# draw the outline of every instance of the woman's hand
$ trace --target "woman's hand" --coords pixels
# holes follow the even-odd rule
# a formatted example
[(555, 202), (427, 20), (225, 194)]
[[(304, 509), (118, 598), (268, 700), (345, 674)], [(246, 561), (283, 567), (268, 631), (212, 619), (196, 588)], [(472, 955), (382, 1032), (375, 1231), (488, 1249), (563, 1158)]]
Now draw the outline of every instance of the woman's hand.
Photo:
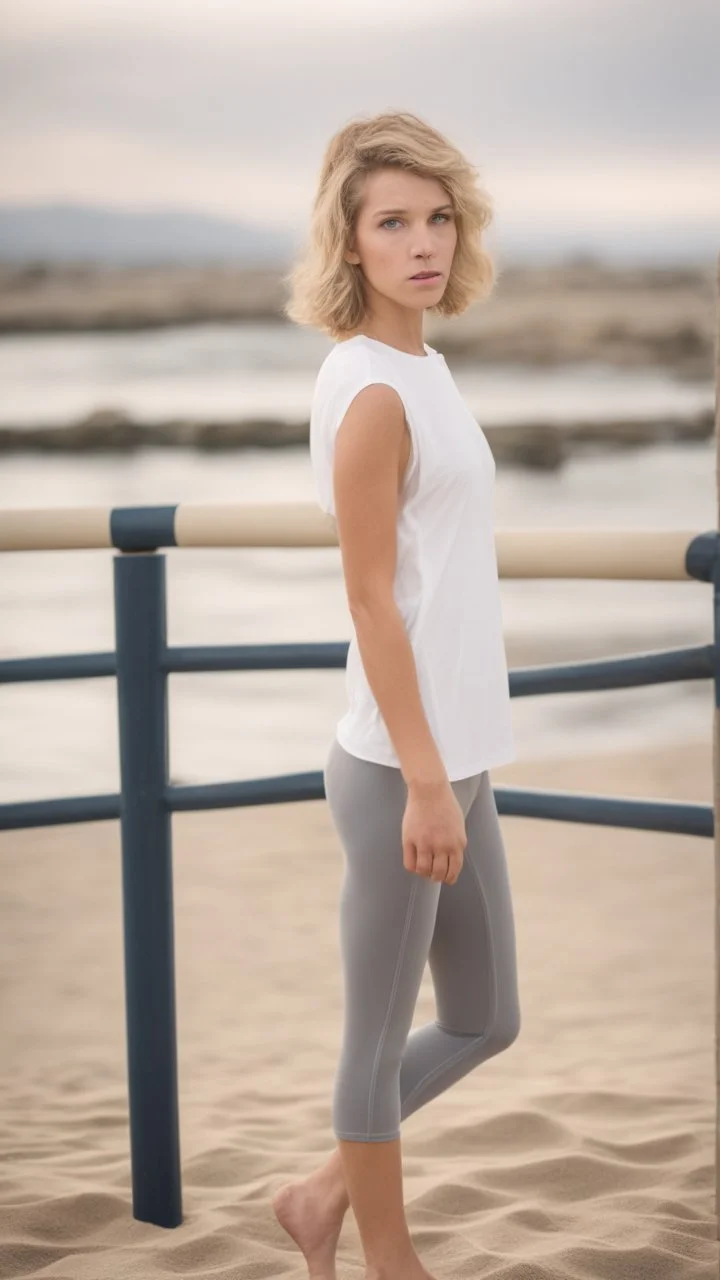
[(445, 780), (410, 784), (402, 826), (403, 864), (407, 870), (434, 881), (452, 885), (456, 882), (462, 868), (467, 838), (462, 810), (449, 781)]

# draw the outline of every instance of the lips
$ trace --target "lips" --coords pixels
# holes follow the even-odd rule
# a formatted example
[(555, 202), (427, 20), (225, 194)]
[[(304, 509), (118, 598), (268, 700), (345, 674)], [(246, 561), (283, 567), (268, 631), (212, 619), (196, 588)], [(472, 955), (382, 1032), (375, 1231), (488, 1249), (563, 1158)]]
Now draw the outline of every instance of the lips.
[(440, 273), (436, 271), (429, 271), (427, 272), (423, 272), (417, 273), (410, 278), (412, 279), (420, 279), (440, 277)]

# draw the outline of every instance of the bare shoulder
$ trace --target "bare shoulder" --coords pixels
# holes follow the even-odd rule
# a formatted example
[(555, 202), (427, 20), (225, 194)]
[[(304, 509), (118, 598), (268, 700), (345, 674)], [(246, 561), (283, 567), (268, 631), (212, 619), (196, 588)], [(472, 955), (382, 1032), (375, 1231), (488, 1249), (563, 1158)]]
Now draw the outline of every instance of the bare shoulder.
[(390, 384), (378, 378), (364, 386), (355, 394), (345, 410), (340, 426), (349, 422), (360, 424), (366, 430), (381, 437), (394, 427), (400, 431), (404, 422), (405, 412), (402, 399), (398, 391)]

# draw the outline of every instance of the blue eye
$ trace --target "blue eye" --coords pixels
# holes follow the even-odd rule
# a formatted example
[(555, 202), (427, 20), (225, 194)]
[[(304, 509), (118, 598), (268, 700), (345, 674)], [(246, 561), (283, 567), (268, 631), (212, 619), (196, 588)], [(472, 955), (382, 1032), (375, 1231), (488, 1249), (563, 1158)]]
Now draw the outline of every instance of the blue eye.
[[(435, 217), (439, 217), (446, 221), (450, 221), (450, 215), (442, 213), (439, 213), (432, 216)], [(392, 217), (394, 218), (389, 218), (379, 225), (384, 228), (389, 222), (397, 222), (399, 219)]]

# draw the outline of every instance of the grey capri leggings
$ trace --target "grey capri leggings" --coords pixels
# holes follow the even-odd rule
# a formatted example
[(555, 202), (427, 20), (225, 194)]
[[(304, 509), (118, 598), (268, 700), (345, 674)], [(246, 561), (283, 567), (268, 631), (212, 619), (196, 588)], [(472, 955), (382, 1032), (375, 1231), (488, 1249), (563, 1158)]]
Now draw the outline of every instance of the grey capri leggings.
[[(403, 866), (401, 830), (408, 790), (400, 768), (366, 761), (348, 752), (334, 739), (324, 769), (325, 790), (332, 820), (344, 850), (346, 869), (340, 897), (340, 939), (345, 991), (343, 1042), (333, 1092), (332, 1121), (336, 1138), (368, 1142), (398, 1139), (401, 1121), (516, 1039), (520, 1025), (514, 921), (506, 857), (488, 770), (450, 783), (464, 814), (467, 841), (461, 873), (453, 885), (432, 881)], [(426, 961), (430, 966), (438, 1018), (409, 1032)]]

